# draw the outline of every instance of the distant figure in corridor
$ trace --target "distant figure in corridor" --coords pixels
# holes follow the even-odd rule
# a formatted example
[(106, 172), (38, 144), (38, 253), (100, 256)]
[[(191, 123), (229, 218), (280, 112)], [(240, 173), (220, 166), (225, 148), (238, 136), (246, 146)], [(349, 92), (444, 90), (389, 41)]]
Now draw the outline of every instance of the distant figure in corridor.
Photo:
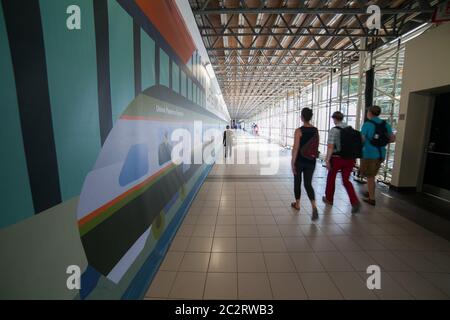
[(225, 158), (230, 157), (232, 157), (233, 138), (233, 136), (234, 134), (229, 125), (228, 126), (227, 124), (226, 129), (223, 134), (223, 144), (225, 148)]
[(314, 112), (309, 108), (303, 108), (301, 112), (301, 121), (303, 122), (303, 126), (295, 130), (295, 137), (291, 163), (292, 170), (294, 177), (294, 189), (296, 201), (290, 205), (299, 212), (300, 208), (302, 174), (304, 179), (304, 185), (312, 206), (312, 219), (314, 220), (318, 219), (318, 213), (314, 190), (312, 186), (312, 180), (318, 155), (319, 137), (318, 129), (310, 123)]
[(360, 202), (353, 186), (349, 179), (355, 165), (356, 159), (361, 157), (362, 145), (361, 134), (343, 122), (344, 116), (341, 112), (335, 111), (332, 116), (335, 126), (329, 131), (327, 152), (326, 159), (326, 164), (328, 171), (326, 190), (323, 200), (327, 205), (333, 205), (336, 177), (338, 172), (340, 171), (342, 176), (342, 181), (350, 200), (352, 207), (352, 213), (357, 213), (360, 208)]

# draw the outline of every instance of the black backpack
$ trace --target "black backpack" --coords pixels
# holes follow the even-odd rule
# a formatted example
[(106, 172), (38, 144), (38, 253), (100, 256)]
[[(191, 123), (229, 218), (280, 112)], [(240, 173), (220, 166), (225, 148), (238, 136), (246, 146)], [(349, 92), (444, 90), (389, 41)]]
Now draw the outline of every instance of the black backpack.
[(378, 123), (372, 120), (367, 120), (375, 126), (375, 130), (374, 135), (371, 140), (369, 140), (372, 145), (378, 148), (385, 147), (390, 143), (390, 137), (387, 130), (386, 121), (382, 121), (381, 123)]
[(362, 137), (361, 133), (350, 126), (343, 128), (339, 127), (335, 127), (340, 131), (341, 150), (335, 154), (345, 159), (357, 159), (362, 157), (362, 152), (363, 146)]

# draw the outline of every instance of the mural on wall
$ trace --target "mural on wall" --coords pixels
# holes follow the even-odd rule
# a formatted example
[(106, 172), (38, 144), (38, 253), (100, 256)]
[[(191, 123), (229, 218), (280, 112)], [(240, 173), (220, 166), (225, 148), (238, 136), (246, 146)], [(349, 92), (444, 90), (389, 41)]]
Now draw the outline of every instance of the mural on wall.
[[(149, 285), (193, 199), (210, 169), (210, 165), (189, 163), (174, 164), (170, 158), (174, 145), (170, 138), (173, 131), (182, 127), (194, 135), (194, 121), (202, 121), (203, 132), (211, 128), (222, 129), (229, 118), (224, 105), (207, 106), (208, 96), (218, 90), (209, 78), (197, 49), (203, 44), (194, 42), (175, 0), (77, 0), (32, 0), (26, 11), (14, 1), (2, 0), (0, 7), (0, 63), (4, 72), (1, 79), (9, 90), (0, 90), (1, 98), (7, 106), (5, 111), (10, 122), (0, 138), (2, 142), (12, 140), (18, 145), (10, 155), (2, 155), (2, 166), (13, 162), (16, 176), (21, 178), (21, 188), (3, 193), (1, 201), (3, 215), (0, 219), (0, 298), (117, 299), (134, 299), (142, 297)], [(68, 5), (78, 5), (83, 13), (82, 28), (79, 32), (65, 29), (65, 11)], [(81, 290), (69, 290), (66, 285), (68, 265), (77, 265), (82, 269)], [(34, 29), (30, 32), (12, 19), (20, 14)], [(35, 111), (43, 121), (39, 123), (29, 121), (29, 108), (39, 108)], [(2, 189), (15, 177), (2, 168)], [(195, 150), (203, 150), (210, 142), (200, 142), (192, 146), (191, 160)], [(35, 92), (36, 80), (44, 94)], [(38, 67), (31, 67), (26, 61), (34, 62)], [(18, 51), (25, 48), (34, 53)], [(38, 155), (48, 162), (37, 160)], [(39, 76), (28, 76), (39, 71)], [(47, 181), (42, 175), (48, 173)], [(41, 137), (32, 136), (39, 132)]]

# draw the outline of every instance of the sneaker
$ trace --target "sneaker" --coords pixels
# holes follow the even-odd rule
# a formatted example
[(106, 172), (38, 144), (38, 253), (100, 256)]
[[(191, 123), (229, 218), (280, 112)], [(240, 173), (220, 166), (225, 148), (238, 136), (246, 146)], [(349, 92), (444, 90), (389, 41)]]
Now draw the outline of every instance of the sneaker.
[(368, 198), (364, 198), (363, 201), (368, 204), (372, 206), (375, 206), (376, 205), (376, 201)]
[(352, 206), (352, 210), (351, 213), (354, 214), (358, 213), (360, 210), (360, 202), (356, 203), (356, 204)]
[(312, 220), (317, 220), (319, 217), (317, 208), (313, 208), (312, 216)]
[(328, 200), (324, 195), (322, 198), (322, 200), (323, 202), (328, 205), (332, 206), (333, 204), (333, 202), (329, 201)]

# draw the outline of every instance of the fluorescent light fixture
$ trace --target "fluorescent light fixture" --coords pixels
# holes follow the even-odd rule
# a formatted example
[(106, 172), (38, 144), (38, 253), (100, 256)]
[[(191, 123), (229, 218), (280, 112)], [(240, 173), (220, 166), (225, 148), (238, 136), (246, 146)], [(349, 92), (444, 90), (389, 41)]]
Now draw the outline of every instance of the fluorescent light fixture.
[[(401, 36), (400, 39), (402, 40), (402, 43), (405, 43), (419, 36), (429, 28), (430, 28), (432, 24), (428, 23), (425, 23), (413, 29)], [(399, 39), (399, 38), (397, 38), (387, 43), (387, 45), (391, 45), (397, 43)]]

